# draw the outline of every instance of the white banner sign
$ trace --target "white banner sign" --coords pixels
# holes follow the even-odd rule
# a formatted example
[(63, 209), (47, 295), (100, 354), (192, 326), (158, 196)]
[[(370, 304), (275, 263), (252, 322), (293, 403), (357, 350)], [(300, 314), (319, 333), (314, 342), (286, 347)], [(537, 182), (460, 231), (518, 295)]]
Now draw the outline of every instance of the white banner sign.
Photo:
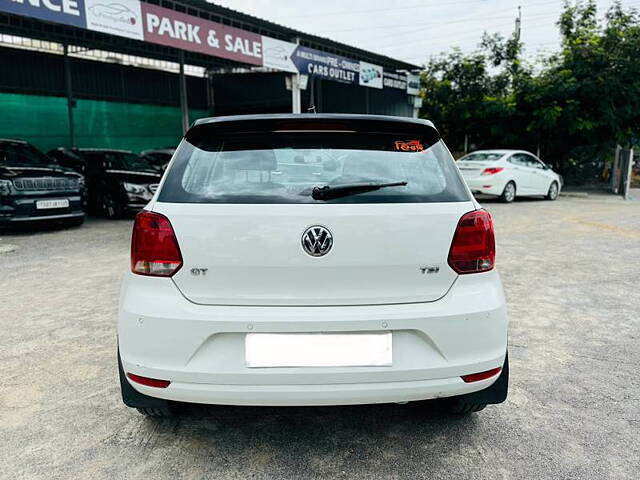
[(419, 75), (413, 74), (407, 74), (407, 94), (412, 95), (419, 95), (420, 91), (420, 79)]
[(140, 40), (144, 39), (142, 16), (140, 2), (137, 0), (117, 0), (113, 2), (101, 0), (85, 0), (85, 8), (87, 27), (88, 29), (101, 32)]
[(374, 88), (383, 89), (383, 68), (380, 66), (360, 61), (359, 64), (359, 85)]
[(266, 67), (288, 72), (297, 73), (298, 70), (292, 59), (295, 50), (297, 45), (292, 43), (279, 40), (264, 36), (262, 36), (262, 50), (263, 66)]

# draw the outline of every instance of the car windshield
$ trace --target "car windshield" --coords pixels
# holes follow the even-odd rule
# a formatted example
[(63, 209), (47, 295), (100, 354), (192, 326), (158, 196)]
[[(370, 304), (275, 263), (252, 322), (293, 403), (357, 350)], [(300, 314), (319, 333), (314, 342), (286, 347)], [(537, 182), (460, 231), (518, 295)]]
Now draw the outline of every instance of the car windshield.
[(50, 158), (31, 145), (17, 142), (0, 142), (0, 164), (7, 166), (42, 167), (49, 167), (57, 164)]
[(491, 161), (497, 161), (505, 155), (502, 153), (478, 152), (476, 153), (472, 153), (461, 158), (459, 161), (484, 161), (482, 162)]
[(87, 159), (90, 163), (97, 161), (102, 161), (105, 169), (135, 171), (154, 170), (151, 164), (142, 156), (128, 152), (117, 152), (88, 152), (84, 154)]
[(326, 200), (333, 203), (402, 203), (468, 201), (469, 197), (455, 169), (449, 152), (441, 141), (430, 145), (426, 140), (389, 134), (341, 133), (301, 133), (230, 134), (223, 138), (209, 138), (194, 145), (185, 140), (180, 146), (159, 197), (159, 201), (191, 203), (317, 203), (312, 194), (314, 187), (336, 187), (368, 184), (407, 183), (393, 188), (382, 188)]

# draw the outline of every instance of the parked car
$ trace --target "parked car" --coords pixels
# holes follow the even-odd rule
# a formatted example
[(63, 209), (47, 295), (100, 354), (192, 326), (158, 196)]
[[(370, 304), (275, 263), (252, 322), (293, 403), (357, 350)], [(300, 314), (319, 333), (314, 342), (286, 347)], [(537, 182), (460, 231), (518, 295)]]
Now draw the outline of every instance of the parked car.
[(156, 168), (161, 172), (165, 171), (167, 166), (176, 150), (175, 148), (165, 148), (163, 149), (155, 149), (142, 151), (141, 154), (150, 164)]
[(520, 150), (481, 150), (469, 154), (461, 158), (457, 163), (458, 167), (470, 189), (474, 193), (498, 196), (503, 202), (510, 203), (518, 196), (543, 196), (549, 200), (556, 200), (562, 187), (562, 179), (559, 174), (553, 171), (551, 166), (544, 163), (531, 153)]
[(83, 176), (68, 168), (64, 168), (33, 146), (24, 141), (9, 139), (0, 139), (0, 225), (19, 224), (35, 221), (53, 221), (76, 225), (83, 224), (85, 217), (84, 209), (86, 204), (84, 180)]
[(452, 412), (469, 413), (506, 399), (508, 385), (507, 324), (504, 293), (495, 265), (495, 242), (491, 217), (472, 196), (455, 167), (454, 161), (433, 125), (425, 120), (381, 116), (304, 114), (225, 117), (199, 120), (187, 133), (150, 204), (136, 216), (132, 237), (131, 266), (122, 286), (118, 322), (119, 369), (123, 403), (151, 416), (169, 415), (175, 402), (242, 405), (335, 405), (414, 401), (441, 397)]
[(141, 156), (125, 150), (97, 149), (67, 149), (59, 148), (48, 153), (62, 165), (85, 173), (88, 191), (90, 212), (103, 214), (110, 218), (121, 218), (128, 213), (140, 211), (151, 198), (161, 178), (161, 174), (149, 164), (147, 160)]

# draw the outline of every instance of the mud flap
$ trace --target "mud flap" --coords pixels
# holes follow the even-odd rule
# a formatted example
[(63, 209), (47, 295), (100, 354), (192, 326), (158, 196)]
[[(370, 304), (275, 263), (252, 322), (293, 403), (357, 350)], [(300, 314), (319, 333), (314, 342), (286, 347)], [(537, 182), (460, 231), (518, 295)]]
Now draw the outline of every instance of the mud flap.
[(504, 402), (506, 400), (508, 392), (509, 370), (508, 352), (507, 352), (501, 374), (495, 382), (489, 387), (483, 390), (459, 396), (457, 398), (467, 403), (476, 404), (496, 404)]
[(124, 404), (132, 408), (155, 408), (168, 409), (170, 406), (170, 402), (164, 399), (157, 398), (142, 394), (134, 389), (126, 378), (125, 376), (118, 349), (118, 362), (119, 374), (122, 397)]

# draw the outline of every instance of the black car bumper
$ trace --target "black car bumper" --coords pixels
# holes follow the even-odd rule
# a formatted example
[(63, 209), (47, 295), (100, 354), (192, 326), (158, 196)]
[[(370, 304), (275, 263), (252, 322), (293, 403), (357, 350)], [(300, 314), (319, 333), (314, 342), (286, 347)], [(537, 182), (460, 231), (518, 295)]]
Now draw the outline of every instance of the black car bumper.
[[(56, 192), (55, 194), (39, 193), (30, 195), (25, 194), (8, 197), (0, 197), (0, 224), (6, 224), (21, 223), (35, 221), (51, 221), (79, 219), (85, 216), (84, 208), (86, 203), (83, 195), (79, 195), (76, 193), (66, 195)], [(68, 206), (52, 208), (38, 208), (43, 205), (39, 202), (48, 200), (68, 200)]]
[(129, 213), (136, 213), (142, 210), (146, 206), (148, 202), (144, 202), (146, 203), (128, 203), (123, 206), (125, 210)]

